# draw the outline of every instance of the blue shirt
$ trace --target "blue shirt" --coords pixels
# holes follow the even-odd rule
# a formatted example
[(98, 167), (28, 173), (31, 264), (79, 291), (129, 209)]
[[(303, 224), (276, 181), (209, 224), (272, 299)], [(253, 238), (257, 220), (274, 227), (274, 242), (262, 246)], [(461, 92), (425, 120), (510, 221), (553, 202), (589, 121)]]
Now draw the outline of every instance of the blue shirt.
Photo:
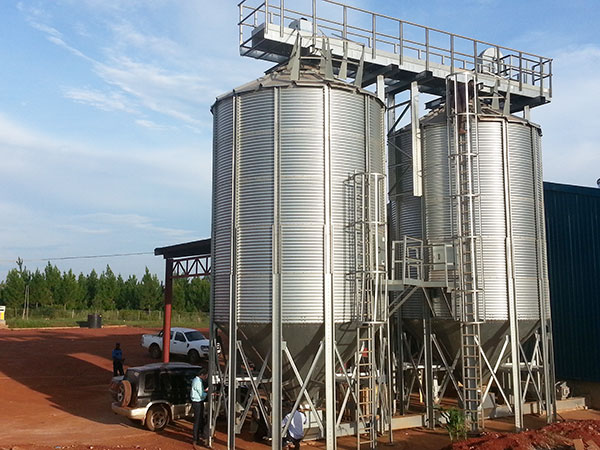
[(112, 357), (114, 361), (121, 361), (122, 359), (122, 350), (120, 349), (113, 349), (112, 352)]
[(203, 380), (197, 376), (193, 379), (192, 383), (190, 396), (192, 402), (196, 402), (205, 401), (207, 394), (204, 389)]

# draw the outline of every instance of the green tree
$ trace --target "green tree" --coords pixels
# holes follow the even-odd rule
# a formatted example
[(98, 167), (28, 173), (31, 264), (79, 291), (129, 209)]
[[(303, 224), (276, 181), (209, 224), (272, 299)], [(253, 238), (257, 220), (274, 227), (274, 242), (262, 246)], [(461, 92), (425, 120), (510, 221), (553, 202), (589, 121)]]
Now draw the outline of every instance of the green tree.
[(43, 306), (48, 305), (53, 303), (53, 295), (48, 287), (46, 282), (45, 275), (41, 273), (39, 269), (35, 269), (37, 270), (31, 275), (31, 279), (29, 284), (30, 288), (29, 291), (30, 305), (35, 306)]
[(59, 290), (59, 296), (64, 307), (69, 309), (73, 309), (81, 305), (84, 296), (84, 292), (72, 270), (70, 268), (68, 272), (63, 273), (61, 283)]
[(97, 292), (98, 288), (98, 276), (95, 270), (93, 268), (92, 270), (86, 279), (86, 294), (85, 298), (88, 307), (93, 307)]
[(57, 304), (61, 305), (64, 304), (64, 300), (61, 296), (61, 292), (62, 276), (60, 271), (55, 265), (54, 267), (49, 261), (44, 269), (44, 273), (46, 286), (52, 294), (52, 298), (48, 299), (48, 305)]
[(116, 299), (118, 296), (118, 288), (117, 279), (115, 275), (107, 264), (105, 271), (101, 275), (98, 281), (98, 288), (94, 302), (99, 308), (107, 310), (114, 309), (116, 304)]
[(135, 275), (131, 275), (123, 284), (123, 286), (120, 290), (117, 300), (117, 309), (139, 309), (139, 297), (140, 297), (137, 277)]
[(156, 275), (152, 275), (146, 266), (144, 277), (143, 275), (139, 289), (139, 305), (140, 309), (152, 310), (157, 309), (162, 305), (162, 287)]
[(178, 278), (173, 280), (173, 287), (172, 308), (177, 311), (186, 311), (186, 290), (188, 283), (187, 279), (183, 278)]
[(17, 269), (11, 269), (6, 276), (5, 286), (3, 290), (4, 301), (7, 307), (16, 308), (22, 307), (24, 302), (25, 288), (26, 284), (21, 272)]
[(186, 303), (187, 303), (186, 309), (189, 311), (200, 311), (207, 312), (209, 311), (210, 295), (210, 282), (208, 278), (201, 278), (197, 277), (192, 279), (188, 286)]

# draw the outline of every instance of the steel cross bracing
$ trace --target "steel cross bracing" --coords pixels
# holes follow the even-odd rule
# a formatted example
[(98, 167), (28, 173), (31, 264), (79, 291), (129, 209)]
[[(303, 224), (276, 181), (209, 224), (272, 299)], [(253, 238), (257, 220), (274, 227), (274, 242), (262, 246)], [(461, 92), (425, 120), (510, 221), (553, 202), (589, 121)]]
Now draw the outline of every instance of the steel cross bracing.
[(357, 62), (364, 58), (364, 70), (363, 87), (374, 83), (377, 75), (385, 75), (387, 84), (401, 90), (417, 78), (424, 80), (423, 90), (443, 96), (447, 76), (459, 71), (476, 71), (480, 76), (478, 81), (491, 89), (499, 80), (498, 91), (512, 93), (511, 112), (517, 112), (528, 106), (536, 106), (549, 102), (552, 96), (552, 59), (534, 54), (428, 27), (330, 0), (243, 0), (239, 5), (239, 46), (241, 55), (280, 63), (288, 60), (297, 36), (301, 36), (302, 52), (306, 54), (312, 50), (324, 47), (323, 41), (327, 40), (334, 59), (334, 70), (345, 70), (344, 61)]
[(199, 256), (173, 259), (173, 265), (171, 278), (183, 278), (205, 276), (209, 276), (211, 271), (210, 261), (211, 255)]

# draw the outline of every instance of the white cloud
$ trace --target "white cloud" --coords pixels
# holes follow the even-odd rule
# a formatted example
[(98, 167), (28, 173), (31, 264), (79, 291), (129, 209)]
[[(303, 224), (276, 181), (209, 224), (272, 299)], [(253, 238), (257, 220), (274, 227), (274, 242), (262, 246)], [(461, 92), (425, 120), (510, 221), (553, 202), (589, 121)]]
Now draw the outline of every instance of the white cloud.
[[(202, 162), (207, 155), (202, 149), (191, 147), (128, 148), (126, 152), (120, 149), (104, 148), (71, 140), (57, 139), (26, 127), (0, 114), (0, 156), (4, 162), (0, 167), (1, 183), (21, 186), (26, 192), (41, 192), (48, 203), (81, 208), (89, 206), (95, 209), (136, 209), (154, 210), (157, 201), (169, 199), (170, 189), (179, 193), (179, 198), (163, 205), (164, 211), (172, 210), (183, 201), (191, 196), (200, 199), (202, 195), (209, 196), (205, 186), (210, 186), (210, 166)], [(24, 175), (27, 181), (24, 185)]]
[(163, 125), (158, 124), (150, 120), (142, 119), (136, 119), (135, 123), (143, 127), (155, 130), (166, 130), (173, 129), (173, 127), (171, 127)]
[(65, 97), (73, 100), (79, 103), (92, 105), (93, 106), (106, 111), (122, 111), (130, 113), (137, 113), (137, 110), (131, 106), (131, 100), (127, 98), (119, 92), (114, 92), (106, 93), (90, 89), (78, 88), (65, 89)]
[(96, 213), (79, 216), (78, 219), (88, 222), (112, 226), (116, 226), (124, 228), (130, 228), (134, 230), (142, 230), (150, 232), (156, 232), (170, 238), (185, 239), (193, 239), (194, 234), (189, 230), (159, 226), (155, 224), (155, 220), (149, 217), (137, 214), (118, 214), (117, 213)]

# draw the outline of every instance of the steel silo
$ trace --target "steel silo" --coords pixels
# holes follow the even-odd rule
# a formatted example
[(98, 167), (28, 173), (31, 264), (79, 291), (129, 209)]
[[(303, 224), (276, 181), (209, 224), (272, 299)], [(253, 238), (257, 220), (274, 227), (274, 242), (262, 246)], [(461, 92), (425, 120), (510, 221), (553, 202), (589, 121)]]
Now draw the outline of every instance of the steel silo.
[[(474, 168), (478, 175), (478, 206), (476, 213), (477, 230), (481, 243), (477, 266), (483, 290), (479, 306), (481, 317), (481, 344), (488, 358), (493, 361), (509, 328), (509, 302), (515, 303), (521, 341), (531, 335), (540, 322), (541, 316), (540, 305), (545, 301), (548, 312), (547, 277), (542, 192), (540, 130), (538, 125), (519, 117), (502, 114), (490, 108), (485, 108), (476, 115), (476, 132), (471, 135), (478, 154)], [(456, 226), (452, 198), (456, 196), (453, 163), (449, 156), (454, 150), (445, 109), (440, 108), (423, 117), (420, 122), (422, 149), (423, 209), (415, 208), (409, 211), (396, 210), (400, 223), (416, 223), (423, 219), (422, 237), (429, 244), (454, 244)], [(432, 297), (435, 312), (432, 328), (442, 340), (449, 353), (454, 356), (460, 347), (459, 303), (450, 271), (448, 291), (451, 295), (453, 311), (449, 311)], [(398, 132), (395, 138), (404, 154), (411, 154), (411, 130), (409, 125)], [(417, 335), (422, 327), (418, 321), (411, 325), (411, 320), (423, 318), (417, 309), (402, 310), (407, 326), (412, 327)], [(396, 230), (393, 239), (400, 239), (402, 230)], [(435, 270), (430, 269), (428, 276), (435, 280)], [(409, 195), (407, 201), (415, 202), (415, 198)]]
[[(326, 303), (332, 302), (338, 348), (347, 359), (356, 345), (356, 327), (352, 326), (359, 307), (351, 274), (356, 266), (358, 241), (351, 225), (354, 221), (356, 192), (351, 178), (358, 173), (385, 174), (383, 103), (371, 93), (336, 80), (326, 79), (315, 69), (303, 68), (298, 79), (293, 79), (287, 70), (280, 69), (218, 98), (212, 109), (214, 118), (213, 217), (213, 245), (214, 319), (218, 327), (228, 331), (232, 313), (247, 356), (257, 367), (270, 356), (274, 304), (280, 308), (282, 336), (302, 376), (306, 374), (323, 338)], [(298, 385), (285, 358), (282, 371), (290, 390)], [(323, 377), (321, 362), (313, 377), (317, 381)], [(385, 217), (384, 199), (376, 207)]]

